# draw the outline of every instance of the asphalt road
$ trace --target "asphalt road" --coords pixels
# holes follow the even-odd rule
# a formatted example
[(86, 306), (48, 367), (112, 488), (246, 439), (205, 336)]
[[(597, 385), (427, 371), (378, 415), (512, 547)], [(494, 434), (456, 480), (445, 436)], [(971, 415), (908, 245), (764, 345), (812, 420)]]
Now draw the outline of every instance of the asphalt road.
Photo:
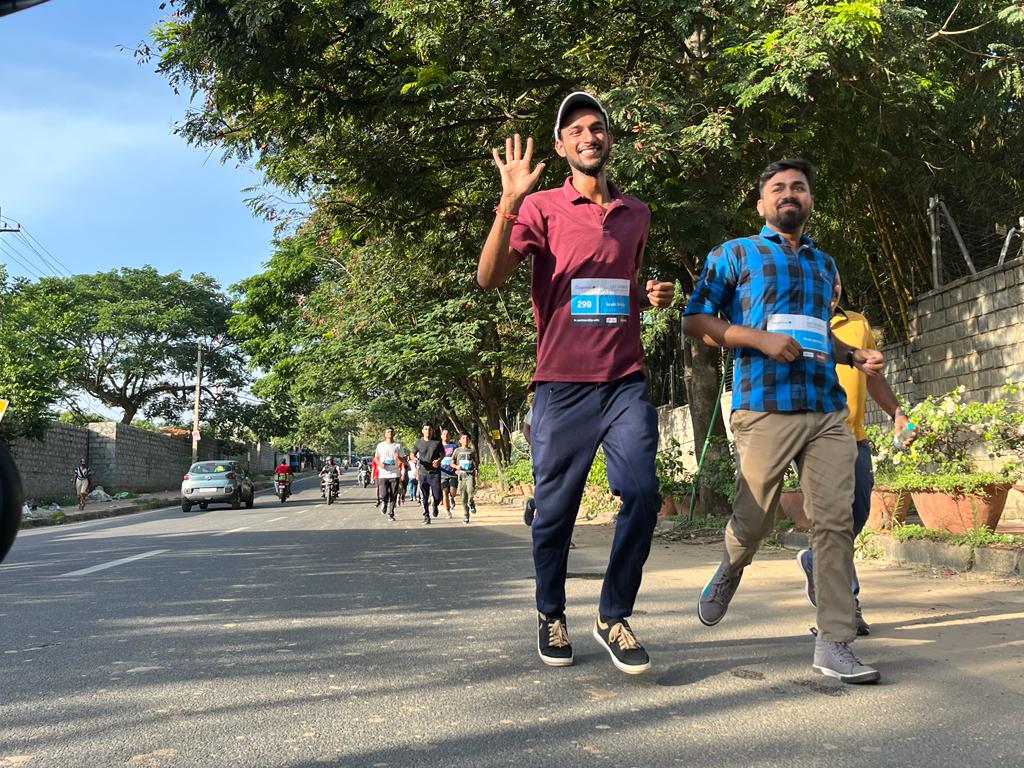
[(177, 508), (22, 532), (0, 574), (0, 767), (205, 766), (677, 766), (1020, 766), (1024, 760), (1024, 593), (1019, 585), (937, 578), (869, 565), (861, 567), (865, 612), (875, 632), (855, 648), (884, 672), (882, 685), (854, 688), (821, 677), (810, 668), (813, 620), (791, 553), (764, 551), (748, 571), (727, 619), (715, 629), (702, 628), (694, 614), (696, 594), (718, 559), (720, 547), (656, 543), (633, 624), (654, 659), (654, 670), (635, 679), (616, 671), (589, 635), (610, 535), (607, 527), (581, 526), (571, 563), (569, 623), (578, 661), (572, 668), (546, 669), (536, 657), (528, 531), (513, 510), (483, 507), (472, 525), (445, 519), (424, 527), (411, 504), (391, 524), (373, 507), (373, 490), (355, 487), (349, 476), (338, 503), (328, 507), (310, 482), (284, 506), (264, 494), (253, 510), (218, 508), (184, 514)]

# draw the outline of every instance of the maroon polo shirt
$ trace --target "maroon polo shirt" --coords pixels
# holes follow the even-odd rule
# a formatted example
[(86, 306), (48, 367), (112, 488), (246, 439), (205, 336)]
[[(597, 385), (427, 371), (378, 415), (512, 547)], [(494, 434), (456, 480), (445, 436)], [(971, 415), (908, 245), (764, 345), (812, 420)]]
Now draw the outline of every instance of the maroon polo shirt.
[(649, 230), (650, 210), (640, 199), (622, 194), (609, 182), (613, 200), (606, 210), (576, 191), (569, 176), (562, 187), (529, 194), (521, 206), (511, 234), (510, 247), (532, 262), (532, 303), (537, 332), (537, 366), (532, 381), (589, 382), (609, 382), (644, 369), (640, 329), (640, 295), (637, 279)]

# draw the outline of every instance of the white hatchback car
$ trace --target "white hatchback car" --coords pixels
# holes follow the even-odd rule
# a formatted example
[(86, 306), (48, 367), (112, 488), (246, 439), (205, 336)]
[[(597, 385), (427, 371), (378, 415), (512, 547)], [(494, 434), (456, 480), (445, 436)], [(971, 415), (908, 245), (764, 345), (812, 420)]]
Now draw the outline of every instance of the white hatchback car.
[(181, 488), (182, 501), (181, 505), (183, 512), (190, 512), (194, 504), (204, 510), (212, 503), (221, 503), (230, 504), (232, 508), (237, 509), (244, 503), (247, 508), (252, 508), (254, 503), (254, 486), (239, 462), (231, 460), (196, 461), (184, 476)]

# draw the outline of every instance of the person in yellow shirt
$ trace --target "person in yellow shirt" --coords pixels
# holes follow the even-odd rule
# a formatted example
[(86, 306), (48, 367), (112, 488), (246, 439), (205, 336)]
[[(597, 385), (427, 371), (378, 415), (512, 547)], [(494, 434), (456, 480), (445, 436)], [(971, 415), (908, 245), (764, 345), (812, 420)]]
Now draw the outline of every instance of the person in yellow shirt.
[[(899, 433), (910, 423), (883, 374), (869, 377), (856, 368), (845, 364), (837, 364), (836, 369), (839, 382), (846, 394), (849, 411), (847, 422), (856, 439), (858, 452), (855, 467), (855, 489), (852, 509), (854, 536), (858, 535), (865, 525), (869, 515), (871, 493), (874, 483), (870, 448), (864, 423), (866, 399), (868, 395), (894, 420), (894, 432)], [(842, 309), (836, 304), (831, 321), (831, 332), (841, 341), (858, 349), (876, 349), (877, 345), (870, 324), (862, 314)], [(797, 560), (806, 579), (806, 594), (812, 605), (816, 605), (813, 566), (813, 550), (805, 549), (798, 553)], [(855, 600), (855, 622), (858, 636), (870, 635), (870, 626), (863, 618), (859, 599), (860, 585), (854, 568), (851, 587)]]

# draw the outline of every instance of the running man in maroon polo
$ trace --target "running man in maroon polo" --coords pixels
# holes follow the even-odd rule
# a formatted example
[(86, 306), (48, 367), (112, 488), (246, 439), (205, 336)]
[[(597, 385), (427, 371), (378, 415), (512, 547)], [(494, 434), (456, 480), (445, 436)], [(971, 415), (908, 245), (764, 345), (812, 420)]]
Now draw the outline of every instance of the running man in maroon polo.
[(570, 540), (587, 476), (597, 448), (604, 445), (609, 483), (622, 499), (593, 634), (620, 670), (633, 674), (649, 670), (650, 659), (626, 620), (632, 613), (660, 504), (654, 461), (658, 443), (656, 412), (647, 400), (639, 312), (649, 306), (669, 306), (674, 294), (673, 282), (639, 281), (651, 214), (644, 202), (623, 193), (605, 176), (612, 143), (607, 112), (594, 96), (580, 92), (568, 95), (559, 108), (555, 124), (555, 151), (568, 162), (572, 174), (561, 187), (533, 193), (545, 164), (530, 168), (534, 142), (528, 138), (524, 150), (519, 134), (506, 140), (505, 161), (493, 150), (502, 183), (502, 196), (478, 266), (477, 280), (483, 288), (498, 288), (521, 261), (530, 259), (532, 271), (532, 301), (537, 333), (537, 365), (532, 382), (535, 388), (532, 452), (537, 510), (532, 527), (538, 618), (538, 653), (545, 664), (564, 667), (574, 662), (565, 617), (565, 581)]

